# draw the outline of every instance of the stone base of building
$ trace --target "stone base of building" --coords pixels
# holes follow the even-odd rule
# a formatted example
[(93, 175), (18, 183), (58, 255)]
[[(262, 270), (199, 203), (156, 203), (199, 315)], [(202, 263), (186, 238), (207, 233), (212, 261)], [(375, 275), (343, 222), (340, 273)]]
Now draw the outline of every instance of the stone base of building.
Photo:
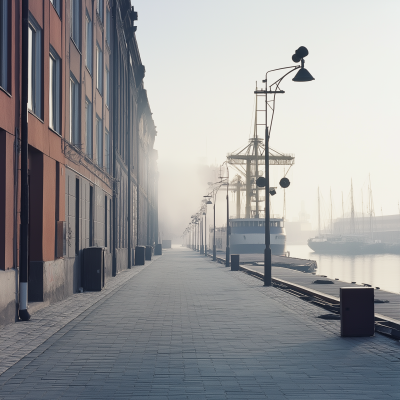
[(0, 270), (0, 327), (17, 321), (18, 312), (17, 311), (16, 291), (17, 285), (17, 278), (15, 269), (11, 269), (4, 271)]

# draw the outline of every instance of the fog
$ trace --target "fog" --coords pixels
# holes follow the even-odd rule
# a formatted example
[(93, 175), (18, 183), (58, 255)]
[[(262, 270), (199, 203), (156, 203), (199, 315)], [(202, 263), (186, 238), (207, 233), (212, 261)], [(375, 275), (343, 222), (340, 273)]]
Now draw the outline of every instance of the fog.
[[(276, 1), (261, 0), (235, 1), (140, 0), (132, 2), (139, 16), (137, 35), (143, 63), (146, 67), (145, 83), (158, 132), (156, 147), (159, 152), (160, 185), (159, 216), (164, 236), (180, 235), (190, 221), (190, 216), (200, 208), (202, 196), (206, 194), (208, 177), (214, 166), (223, 164), (227, 154), (246, 145), (251, 134), (256, 80), (260, 84), (267, 70), (292, 65), (291, 55), (301, 44), (310, 50), (305, 66), (315, 78), (314, 82), (296, 83), (287, 76), (280, 87), (286, 92), (278, 97), (270, 147), (285, 153), (295, 153), (296, 160), (288, 175), (292, 185), (286, 190), (286, 214), (288, 220), (297, 221), (303, 201), (305, 213), (310, 215), (313, 228), (317, 226), (318, 186), (329, 210), (331, 189), (334, 218), (342, 216), (342, 191), (348, 213), (350, 184), (353, 179), (355, 209), (361, 213), (361, 190), (365, 200), (370, 176), (376, 216), (399, 213), (400, 186), (396, 175), (400, 167), (398, 114), (400, 107), (400, 77), (398, 71), (400, 56), (398, 49), (400, 4), (398, 0)], [(272, 200), (272, 213), (283, 214), (283, 190), (279, 190)], [(283, 173), (283, 167), (271, 167), (271, 184), (276, 186)], [(217, 212), (220, 223), (224, 221), (224, 195), (220, 195)]]

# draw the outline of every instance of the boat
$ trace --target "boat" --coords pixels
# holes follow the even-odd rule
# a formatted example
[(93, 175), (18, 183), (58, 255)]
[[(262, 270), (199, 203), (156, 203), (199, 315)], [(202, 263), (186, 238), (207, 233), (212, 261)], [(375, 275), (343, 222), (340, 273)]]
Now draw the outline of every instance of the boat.
[[(265, 220), (260, 218), (237, 218), (229, 220), (230, 232), (230, 250), (231, 254), (263, 254), (265, 249)], [(283, 218), (270, 218), (270, 247), (273, 255), (284, 255), (286, 251), (286, 235)], [(226, 247), (226, 227), (216, 228), (216, 245), (217, 251), (225, 251)], [(210, 230), (210, 238), (212, 238), (212, 227)]]

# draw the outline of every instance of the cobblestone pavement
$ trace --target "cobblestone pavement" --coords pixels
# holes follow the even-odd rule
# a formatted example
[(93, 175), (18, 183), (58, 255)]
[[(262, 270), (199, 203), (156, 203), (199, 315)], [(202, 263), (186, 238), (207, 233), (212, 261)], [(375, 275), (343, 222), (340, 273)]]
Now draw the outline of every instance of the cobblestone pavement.
[[(102, 297), (74, 317), (3, 373), (0, 377), (0, 399), (241, 399), (400, 399), (400, 343), (380, 335), (370, 338), (340, 338), (338, 321), (328, 321), (315, 318), (325, 311), (277, 289), (263, 287), (261, 281), (240, 272), (233, 272), (186, 249), (172, 249), (139, 273)], [(44, 319), (49, 310), (41, 310)], [(23, 336), (30, 337), (29, 329)], [(60, 303), (60, 312), (66, 312)]]

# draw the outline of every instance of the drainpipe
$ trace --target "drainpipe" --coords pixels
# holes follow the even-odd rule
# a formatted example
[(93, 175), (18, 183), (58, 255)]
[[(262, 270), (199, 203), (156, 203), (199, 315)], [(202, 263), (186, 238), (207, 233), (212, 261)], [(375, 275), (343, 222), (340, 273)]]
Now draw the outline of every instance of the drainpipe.
[(28, 16), (29, 0), (22, 0), (22, 62), (21, 115), (21, 249), (20, 272), (20, 281), (19, 316), (22, 321), (27, 321), (31, 318), (28, 309), (28, 233), (29, 211), (29, 197), (28, 174)]
[(128, 268), (130, 269), (132, 266), (132, 259), (131, 232), (132, 228), (131, 213), (131, 109), (130, 111), (131, 103), (131, 81), (130, 72), (131, 68), (130, 64), (129, 43), (128, 44), (128, 58), (127, 56), (128, 64), (128, 116), (127, 114), (128, 120), (128, 179)]
[[(112, 150), (112, 166), (113, 186), (113, 197), (112, 212), (113, 216), (112, 221), (112, 276), (115, 277), (117, 273), (116, 245), (117, 233), (117, 195), (118, 185), (116, 173), (116, 149), (118, 137), (117, 132), (117, 120), (116, 116), (117, 102), (117, 90), (118, 84), (117, 80), (118, 68), (118, 58), (116, 54), (112, 58), (113, 61), (111, 65), (112, 69), (112, 98), (111, 111), (113, 132), (112, 133), (113, 137)], [(113, 52), (118, 50), (116, 21), (117, 17), (116, 1), (114, 2), (112, 15), (114, 16), (113, 21), (113, 26), (110, 34), (113, 36)]]

